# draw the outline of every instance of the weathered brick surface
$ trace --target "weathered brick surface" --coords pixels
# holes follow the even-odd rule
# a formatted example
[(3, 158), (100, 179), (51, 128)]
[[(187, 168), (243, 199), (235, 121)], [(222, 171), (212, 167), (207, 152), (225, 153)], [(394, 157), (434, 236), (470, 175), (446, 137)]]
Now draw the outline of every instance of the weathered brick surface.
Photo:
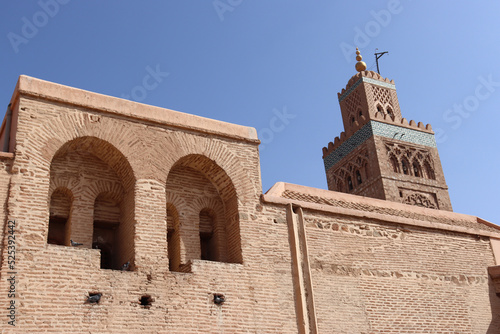
[[(282, 184), (262, 195), (257, 140), (249, 129), (59, 86), (23, 77), (14, 107), (14, 156), (0, 155), (0, 196), (5, 224), (2, 232), (0, 288), (0, 329), (8, 333), (297, 333), (302, 324), (297, 312), (296, 277), (294, 273), (286, 206), (303, 207), (306, 237), (297, 250), (303, 254), (308, 249), (308, 265), (294, 270), (310, 271), (315, 307), (307, 308), (317, 320), (319, 333), (498, 333), (500, 303), (488, 278), (487, 267), (496, 264), (489, 238), (500, 238), (499, 229), (479, 222), (473, 217), (304, 187)], [(16, 219), (16, 327), (7, 324), (6, 310), (12, 298), (8, 297), (9, 283), (7, 222)], [(95, 249), (97, 224), (106, 230), (113, 246), (114, 269), (101, 268), (104, 249)], [(49, 223), (67, 217), (61, 245), (52, 244), (49, 239)], [(201, 233), (212, 233), (211, 250), (212, 261), (203, 260)], [(89, 293), (103, 293), (99, 304), (86, 303)], [(225, 295), (224, 305), (214, 304), (214, 293)], [(69, 247), (69, 238), (84, 244), (77, 247)], [(128, 260), (130, 271), (116, 270)], [(152, 304), (141, 305), (140, 298)]]

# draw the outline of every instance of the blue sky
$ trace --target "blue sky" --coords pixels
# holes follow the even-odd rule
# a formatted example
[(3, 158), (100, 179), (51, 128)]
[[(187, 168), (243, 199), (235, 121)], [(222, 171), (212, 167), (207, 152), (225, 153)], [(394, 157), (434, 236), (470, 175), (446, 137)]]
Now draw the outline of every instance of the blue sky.
[[(500, 162), (497, 133), (500, 116), (499, 19), (500, 3), (495, 1), (349, 1), (243, 0), (171, 1), (24, 0), (3, 2), (0, 24), (1, 47), (0, 100), (6, 109), (19, 75), (23, 74), (87, 90), (256, 128), (263, 142), (260, 153), (264, 192), (279, 180), (319, 188), (327, 188), (321, 150), (343, 130), (337, 95), (354, 73), (354, 46), (359, 47), (369, 68), (373, 69), (375, 49), (390, 52), (380, 59), (381, 75), (395, 80), (403, 117), (432, 124), (437, 134), (439, 151), (454, 211), (475, 215), (500, 224), (500, 214), (496, 207), (500, 182), (497, 174)], [(157, 80), (145, 86), (142, 79), (153, 71)], [(279, 113), (282, 117), (280, 126), (270, 126)]]

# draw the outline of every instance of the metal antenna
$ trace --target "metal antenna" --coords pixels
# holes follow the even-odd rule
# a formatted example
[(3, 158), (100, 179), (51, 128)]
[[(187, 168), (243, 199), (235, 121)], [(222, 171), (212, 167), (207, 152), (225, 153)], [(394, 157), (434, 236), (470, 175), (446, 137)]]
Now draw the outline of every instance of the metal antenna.
[[(388, 51), (384, 51), (386, 52), (379, 52), (374, 54), (376, 59), (376, 63), (378, 75), (379, 73), (380, 75), (378, 60), (380, 58), (385, 54), (387, 53), (388, 55)], [(379, 49), (374, 50), (376, 51)]]

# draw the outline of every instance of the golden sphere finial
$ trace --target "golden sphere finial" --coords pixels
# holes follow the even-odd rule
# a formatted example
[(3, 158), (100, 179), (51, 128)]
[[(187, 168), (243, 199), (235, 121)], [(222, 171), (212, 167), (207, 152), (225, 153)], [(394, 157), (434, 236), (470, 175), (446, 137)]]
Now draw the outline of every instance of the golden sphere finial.
[(359, 72), (365, 71), (367, 67), (365, 62), (362, 61), (362, 58), (361, 53), (358, 48), (357, 46), (356, 48), (356, 55), (357, 53), (356, 60), (358, 61), (355, 66), (356, 70)]

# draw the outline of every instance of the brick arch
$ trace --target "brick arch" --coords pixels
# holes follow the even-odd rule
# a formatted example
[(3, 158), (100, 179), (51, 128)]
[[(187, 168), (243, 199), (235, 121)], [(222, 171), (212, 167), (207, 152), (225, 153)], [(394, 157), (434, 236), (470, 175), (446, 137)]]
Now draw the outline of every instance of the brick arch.
[(133, 189), (135, 182), (135, 178), (134, 171), (125, 155), (113, 145), (102, 139), (91, 136), (84, 136), (82, 137), (78, 137), (67, 142), (60, 146), (54, 154), (52, 155), (51, 164), (57, 157), (62, 156), (72, 151), (83, 151), (94, 155), (105, 163), (116, 173), (123, 183), (124, 187), (127, 189)]
[[(210, 195), (201, 194), (199, 189), (194, 193), (190, 194), (188, 190), (178, 195), (184, 197), (184, 202), (189, 204), (191, 211), (198, 212), (204, 208), (216, 209), (223, 214), (221, 225), (224, 225), (227, 250), (227, 254), (221, 256), (222, 262), (232, 262), (241, 263), (241, 243), (239, 221), (239, 210), (240, 204), (238, 200), (238, 193), (231, 177), (213, 160), (204, 155), (198, 154), (188, 154), (178, 160), (172, 167), (168, 177), (166, 190), (167, 192), (167, 200), (173, 196), (168, 194), (170, 190), (168, 185), (170, 181), (170, 176), (174, 170), (178, 173), (180, 168), (186, 168), (186, 172), (193, 170), (211, 183), (217, 192), (216, 198), (211, 198)], [(182, 178), (182, 175), (176, 174), (175, 178)], [(188, 200), (185, 198), (193, 198)]]
[(57, 182), (57, 179), (55, 182), (51, 184), (49, 191), (48, 200), (50, 204), (50, 199), (55, 192), (59, 191), (65, 194), (72, 202), (74, 199), (74, 193), (72, 189), (68, 184), (68, 182)]
[(256, 186), (250, 181), (256, 178), (251, 177), (247, 169), (241, 162), (241, 158), (234, 154), (223, 141), (209, 139), (203, 140), (195, 136), (188, 136), (184, 133), (176, 133), (162, 141), (162, 143), (169, 154), (167, 158), (169, 165), (167, 166), (163, 181), (165, 182), (171, 169), (177, 164), (190, 156), (198, 155), (206, 158), (211, 161), (227, 174), (234, 186), (237, 196), (239, 202), (247, 201), (259, 194), (261, 189), (256, 189)]
[[(50, 178), (49, 193), (62, 186), (66, 187), (73, 193), (75, 206), (74, 214), (71, 220), (71, 238), (78, 240), (87, 248), (93, 247), (96, 235), (113, 235), (110, 244), (112, 248), (112, 261), (104, 267), (101, 261), (101, 269), (119, 269), (122, 264), (128, 261), (133, 263), (135, 256), (135, 201), (134, 194), (135, 178), (133, 169), (124, 154), (113, 145), (102, 139), (91, 136), (83, 136), (71, 140), (59, 145), (50, 162)], [(100, 196), (104, 196), (109, 200), (113, 201), (118, 209), (116, 216), (108, 222), (97, 217), (95, 209), (96, 201)], [(105, 204), (99, 208), (103, 210), (108, 210)], [(106, 220), (110, 216), (105, 215)], [(103, 252), (101, 248), (101, 260)]]

